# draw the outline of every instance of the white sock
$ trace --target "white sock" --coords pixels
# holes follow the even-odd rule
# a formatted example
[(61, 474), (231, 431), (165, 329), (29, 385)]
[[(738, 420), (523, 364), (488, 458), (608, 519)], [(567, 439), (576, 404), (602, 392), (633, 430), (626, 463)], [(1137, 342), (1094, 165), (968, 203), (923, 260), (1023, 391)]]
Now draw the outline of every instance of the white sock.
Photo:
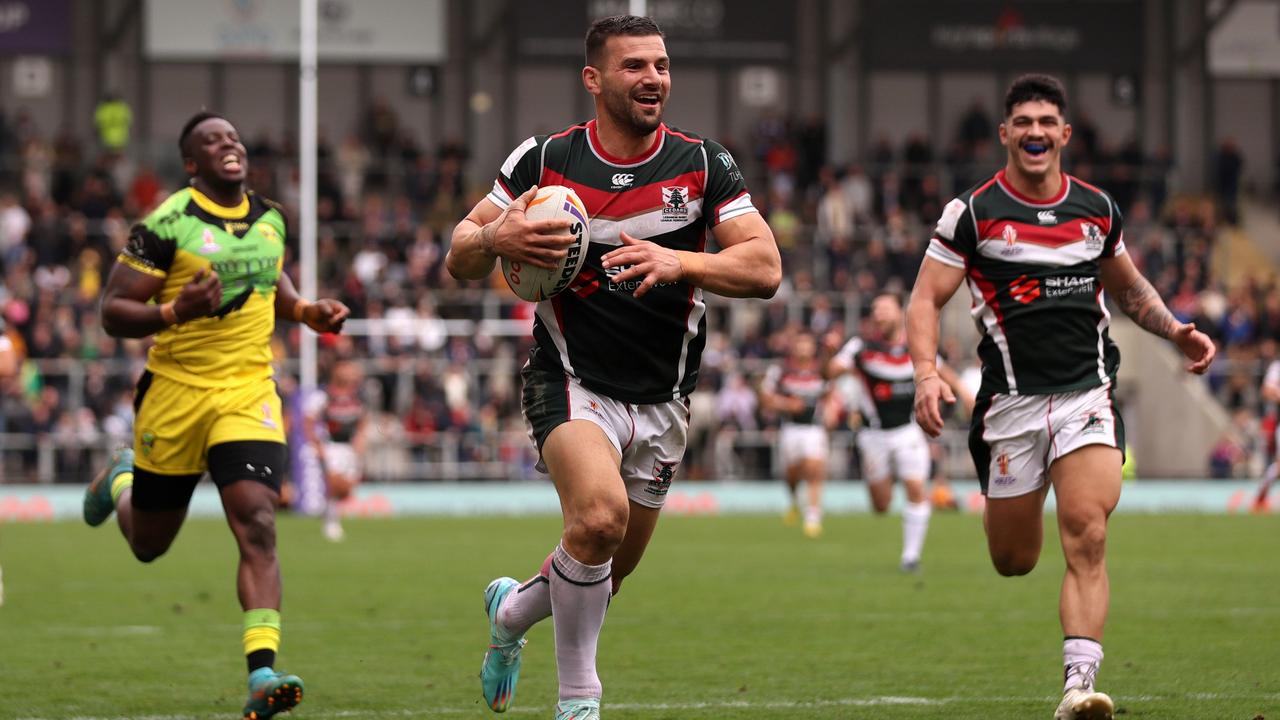
[(902, 510), (903, 534), (903, 547), (901, 559), (904, 562), (918, 562), (921, 556), (931, 514), (931, 504), (927, 501), (917, 503), (907, 502)]
[(821, 524), (823, 514), (821, 506), (811, 505), (806, 507), (804, 515), (804, 520), (806, 524)]
[(553, 554), (547, 557), (538, 573), (530, 579), (508, 594), (499, 609), (497, 620), (502, 627), (513, 635), (519, 635), (525, 633), (536, 623), (552, 615), (552, 604), (550, 592), (549, 577)]
[(1276, 479), (1280, 465), (1273, 461), (1266, 469), (1263, 477), (1258, 487), (1257, 495), (1257, 499), (1262, 500), (1266, 498), (1272, 485)]
[(1098, 641), (1088, 638), (1071, 636), (1064, 639), (1063, 647), (1064, 665), (1064, 692), (1073, 688), (1080, 688), (1086, 691), (1093, 692), (1095, 677), (1104, 656), (1102, 646)]
[(601, 698), (602, 688), (596, 669), (597, 644), (611, 594), (611, 559), (600, 565), (586, 565), (575, 559), (560, 545), (555, 549), (549, 579), (551, 603), (555, 633), (555, 645), (559, 682), (559, 700), (577, 698)]

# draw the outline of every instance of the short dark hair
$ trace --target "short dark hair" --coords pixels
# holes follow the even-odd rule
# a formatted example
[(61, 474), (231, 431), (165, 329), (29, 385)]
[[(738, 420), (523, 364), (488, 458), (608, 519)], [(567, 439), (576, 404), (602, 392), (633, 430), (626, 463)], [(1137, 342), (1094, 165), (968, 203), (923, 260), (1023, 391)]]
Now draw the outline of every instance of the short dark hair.
[(654, 21), (647, 17), (627, 15), (619, 15), (600, 19), (591, 24), (585, 39), (585, 59), (587, 65), (595, 67), (599, 59), (600, 52), (610, 37), (619, 36), (634, 36), (638, 37), (655, 35), (665, 37), (664, 33)]
[(206, 120), (216, 118), (226, 120), (224, 116), (220, 114), (206, 110), (201, 110), (192, 116), (183, 126), (179, 135), (178, 144), (181, 156), (184, 160), (188, 155), (186, 143), (191, 133), (198, 125)]
[(1056, 105), (1060, 113), (1065, 116), (1067, 111), (1066, 93), (1062, 84), (1057, 78), (1042, 74), (1026, 74), (1017, 78), (1010, 86), (1005, 98), (1005, 118), (1010, 117), (1015, 106), (1022, 103), (1034, 101), (1045, 101)]

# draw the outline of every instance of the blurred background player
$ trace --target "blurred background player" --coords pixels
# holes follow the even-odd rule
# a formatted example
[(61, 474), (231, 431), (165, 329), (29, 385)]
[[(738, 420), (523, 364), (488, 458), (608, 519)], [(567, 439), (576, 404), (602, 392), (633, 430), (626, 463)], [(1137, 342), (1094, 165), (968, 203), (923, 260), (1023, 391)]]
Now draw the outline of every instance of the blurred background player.
[[(912, 418), (915, 393), (913, 369), (907, 347), (903, 308), (897, 295), (883, 292), (872, 300), (870, 318), (874, 334), (868, 338), (854, 337), (847, 341), (827, 364), (826, 375), (831, 379), (852, 371), (861, 382), (859, 411), (863, 418), (863, 428), (857, 435), (858, 450), (873, 510), (878, 514), (886, 513), (892, 500), (892, 482), (895, 475), (903, 483), (906, 499), (902, 513), (903, 541), (900, 565), (904, 572), (918, 571), (932, 507), (924, 486), (930, 475), (931, 454), (928, 439)], [(939, 364), (939, 372), (968, 408), (972, 409), (973, 399), (963, 388), (957, 376), (947, 366)]]
[(822, 492), (827, 473), (829, 414), (826, 410), (829, 396), (817, 350), (817, 342), (812, 333), (802, 330), (795, 335), (790, 343), (788, 356), (784, 360), (769, 367), (760, 386), (761, 406), (781, 417), (777, 446), (789, 494), (790, 505), (784, 520), (791, 526), (800, 520), (798, 488), (802, 480), (807, 484), (807, 502), (803, 516), (803, 532), (812, 539), (820, 536), (822, 529)]
[(1252, 505), (1252, 511), (1261, 513), (1270, 509), (1269, 492), (1280, 470), (1277, 459), (1280, 454), (1280, 420), (1277, 409), (1280, 404), (1280, 358), (1271, 361), (1265, 372), (1260, 391), (1261, 398), (1270, 410), (1266, 413), (1268, 421), (1263, 424), (1270, 429), (1265, 444), (1268, 463), (1260, 480)]
[(1061, 154), (1072, 135), (1063, 85), (1054, 77), (1027, 74), (1016, 79), (1007, 92), (999, 137), (1008, 154), (1005, 168), (946, 204), (918, 274), (908, 313), (910, 351), (915, 373), (917, 422), (933, 437), (942, 431), (941, 402), (954, 399), (936, 364), (940, 310), (966, 280), (973, 293), (973, 315), (983, 333), (978, 350), (984, 369), (970, 435), (970, 447), (986, 501), (984, 517), (990, 556), (1001, 576), (1026, 575), (1036, 566), (1043, 540), (1043, 508), (1050, 483), (1054, 487), (1062, 547), (1067, 566), (1058, 607), (1063, 631), (1064, 692), (1055, 720), (1111, 720), (1115, 703), (1095, 687), (1110, 596), (1105, 554), (1108, 518), (1120, 499), (1125, 428), (1113, 400), (1120, 353), (1108, 335), (1109, 317), (1103, 290), (1143, 329), (1173, 342), (1188, 359), (1190, 372), (1205, 373), (1215, 353), (1213, 342), (1192, 325), (1178, 322), (1126, 252), (1120, 210), (1108, 194), (1061, 171)]
[(368, 423), (368, 416), (361, 392), (363, 373), (359, 364), (348, 359), (334, 364), (328, 385), (315, 392), (303, 420), (303, 431), (307, 441), (313, 445), (322, 463), (326, 490), (323, 533), (331, 541), (341, 541), (345, 535), (339, 512), (340, 503), (350, 496), (362, 479), (362, 469)]
[(183, 525), (192, 493), (207, 469), (216, 485), (240, 554), (236, 585), (243, 612), (243, 642), (250, 678), (244, 717), (261, 720), (296, 706), (304, 689), (299, 677), (272, 669), (280, 641), (281, 580), (275, 542), (275, 512), (287, 458), (280, 398), (273, 380), (271, 338), (277, 316), (304, 323), (319, 332), (338, 332), (349, 310), (335, 300), (308, 301), (299, 297), (288, 275), (282, 272), (287, 227), (281, 206), (244, 189), (249, 164), (236, 127), (218, 114), (200, 111), (185, 124), (178, 139), (182, 160), (191, 181), (134, 227), (109, 276), (101, 305), (102, 327), (114, 337), (156, 337), (135, 391), (134, 448), (118, 450), (84, 493), (84, 520), (98, 527), (114, 512), (129, 547), (140, 561), (150, 563), (167, 551)]
[[(731, 297), (772, 297), (781, 281), (781, 259), (773, 234), (754, 206), (733, 156), (719, 144), (664, 126), (661, 115), (671, 88), (670, 62), (661, 30), (648, 17), (616, 16), (595, 21), (588, 32), (582, 82), (594, 99), (595, 119), (554, 134), (529, 138), (508, 156), (491, 190), (455, 228), (446, 266), (455, 278), (478, 279), (489, 276), (499, 256), (552, 269), (567, 254), (569, 221), (528, 222), (523, 211), (541, 184), (570, 185), (585, 203), (591, 222), (589, 253), (573, 287), (537, 305), (533, 335), (536, 343), (522, 372), (522, 410), (559, 497), (563, 516), (562, 538), (537, 575), (522, 586), (510, 578), (497, 578), (485, 590), (490, 637), (481, 675), (484, 701), (493, 711), (504, 712), (514, 696), (525, 632), (550, 615), (554, 623), (559, 691), (557, 720), (599, 720), (602, 688), (596, 668), (597, 643), (611, 596), (637, 565), (649, 541), (687, 443), (690, 395), (696, 387), (706, 333), (704, 291)], [(709, 230), (721, 250), (715, 254), (703, 252)]]

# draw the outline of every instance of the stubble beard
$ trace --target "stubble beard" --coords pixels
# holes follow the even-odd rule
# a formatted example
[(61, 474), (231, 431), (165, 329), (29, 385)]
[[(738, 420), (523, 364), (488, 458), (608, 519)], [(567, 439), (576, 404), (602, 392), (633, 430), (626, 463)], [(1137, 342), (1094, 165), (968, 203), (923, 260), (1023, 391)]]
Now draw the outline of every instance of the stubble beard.
[(654, 117), (649, 117), (634, 109), (628, 92), (609, 92), (606, 96), (605, 107), (612, 119), (620, 128), (631, 132), (637, 137), (643, 137), (656, 130), (661, 123), (662, 114), (660, 106)]

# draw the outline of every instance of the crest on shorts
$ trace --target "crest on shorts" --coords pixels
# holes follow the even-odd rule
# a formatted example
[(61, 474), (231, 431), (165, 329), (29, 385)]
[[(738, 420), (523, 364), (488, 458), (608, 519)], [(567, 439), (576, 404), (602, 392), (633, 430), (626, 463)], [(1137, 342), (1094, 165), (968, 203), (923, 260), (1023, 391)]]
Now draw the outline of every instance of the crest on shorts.
[(688, 203), (689, 190), (687, 186), (662, 186), (661, 190), (663, 203), (662, 216), (663, 221), (682, 221), (688, 218), (689, 212)]
[(996, 464), (998, 472), (994, 480), (994, 484), (999, 486), (1012, 485), (1017, 478), (1010, 473), (1010, 459), (1007, 453), (1002, 452), (996, 458)]
[(653, 467), (653, 475), (647, 484), (646, 491), (650, 494), (659, 497), (664, 497), (668, 492), (673, 479), (678, 462), (668, 462), (660, 460), (655, 460)]
[(1080, 434), (1095, 434), (1107, 432), (1104, 419), (1095, 411), (1090, 411), (1082, 429)]

